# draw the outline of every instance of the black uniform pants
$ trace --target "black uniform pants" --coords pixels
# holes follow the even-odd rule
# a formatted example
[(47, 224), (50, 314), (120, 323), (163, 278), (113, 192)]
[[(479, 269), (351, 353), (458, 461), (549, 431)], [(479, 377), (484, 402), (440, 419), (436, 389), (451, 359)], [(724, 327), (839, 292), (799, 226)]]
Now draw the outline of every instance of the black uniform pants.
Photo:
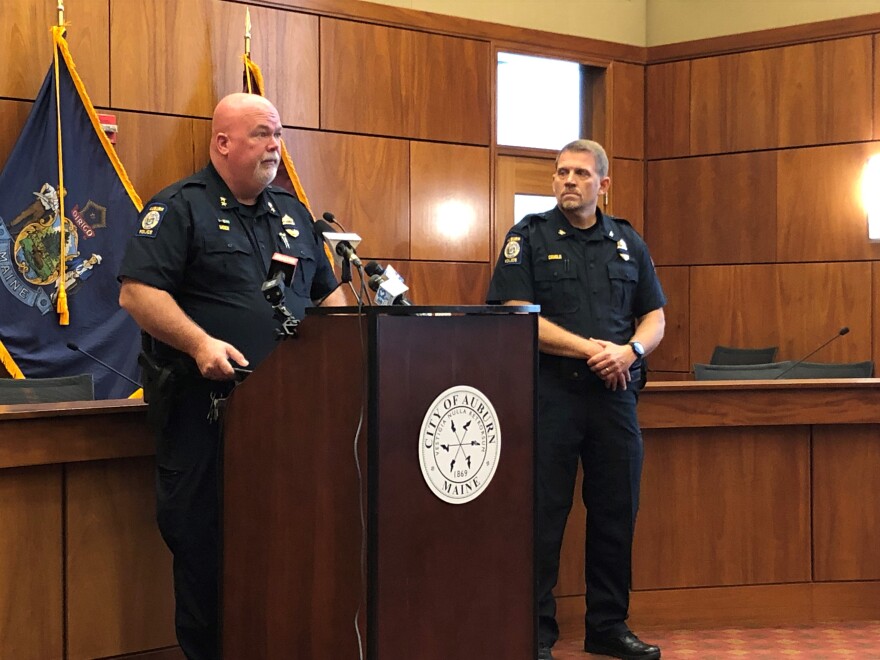
[(173, 572), (175, 599), (175, 623), (178, 642), (189, 660), (216, 660), (220, 658), (219, 595), (220, 542), (219, 537), (221, 469), (220, 423), (208, 421), (211, 385), (199, 380), (177, 393), (167, 424), (159, 436), (157, 451), (157, 521), (163, 538), (173, 555)]
[(617, 634), (626, 632), (631, 578), (631, 550), (638, 503), (643, 454), (642, 438), (636, 414), (637, 392), (635, 388), (614, 392), (607, 389), (592, 376), (589, 381), (570, 380), (542, 371), (539, 386), (539, 408), (537, 450), (537, 527), (536, 565), (540, 641), (552, 645), (558, 639), (559, 631), (555, 617), (556, 605), (552, 590), (557, 584), (563, 533), (572, 504), (579, 459), (584, 469), (582, 497), (587, 510), (585, 571), (586, 579), (586, 633)]

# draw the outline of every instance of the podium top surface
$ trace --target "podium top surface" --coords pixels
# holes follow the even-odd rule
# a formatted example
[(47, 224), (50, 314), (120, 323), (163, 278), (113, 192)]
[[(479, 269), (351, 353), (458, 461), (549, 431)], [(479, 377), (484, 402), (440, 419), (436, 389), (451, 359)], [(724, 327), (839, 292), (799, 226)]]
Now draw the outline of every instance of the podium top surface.
[(306, 309), (306, 315), (338, 315), (365, 314), (373, 316), (378, 315), (498, 315), (532, 313), (537, 313), (541, 310), (539, 305), (525, 305), (521, 306), (503, 305), (469, 305), (447, 306), (389, 306), (365, 305), (361, 307), (354, 306), (312, 307)]

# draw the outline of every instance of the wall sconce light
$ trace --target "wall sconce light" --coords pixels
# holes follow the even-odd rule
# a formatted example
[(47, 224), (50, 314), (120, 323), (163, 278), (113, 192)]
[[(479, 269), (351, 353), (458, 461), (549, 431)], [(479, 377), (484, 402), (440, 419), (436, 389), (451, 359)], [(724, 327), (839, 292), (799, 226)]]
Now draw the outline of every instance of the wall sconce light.
[(868, 228), (868, 239), (873, 240), (880, 240), (880, 153), (869, 158), (864, 168), (862, 180), (862, 198), (864, 207), (867, 214)]

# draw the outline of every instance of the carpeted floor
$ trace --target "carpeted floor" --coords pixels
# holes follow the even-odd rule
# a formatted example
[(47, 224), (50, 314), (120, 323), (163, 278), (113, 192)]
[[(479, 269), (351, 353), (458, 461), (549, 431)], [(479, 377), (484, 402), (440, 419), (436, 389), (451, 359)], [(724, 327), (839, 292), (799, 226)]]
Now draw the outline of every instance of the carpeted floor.
[[(776, 659), (783, 660), (799, 658), (813, 660), (851, 659), (856, 660), (880, 660), (880, 621), (818, 624), (814, 626), (775, 628), (730, 628), (710, 630), (666, 630), (636, 631), (643, 640), (661, 646), (663, 660), (727, 660)], [(590, 660), (605, 657), (587, 654), (582, 649), (582, 639), (561, 639), (553, 649), (555, 660)]]

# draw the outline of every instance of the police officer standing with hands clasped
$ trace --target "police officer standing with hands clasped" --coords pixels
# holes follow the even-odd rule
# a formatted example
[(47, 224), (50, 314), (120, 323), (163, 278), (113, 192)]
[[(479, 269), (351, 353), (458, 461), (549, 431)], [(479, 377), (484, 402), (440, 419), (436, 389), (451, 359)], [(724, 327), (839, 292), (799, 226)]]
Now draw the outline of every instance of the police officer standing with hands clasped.
[(306, 307), (326, 295), (328, 304), (346, 304), (308, 211), (292, 194), (271, 185), (281, 161), (281, 119), (275, 107), (261, 96), (239, 93), (222, 98), (213, 114), (209, 166), (162, 191), (145, 206), (121, 267), (120, 305), (130, 313), (150, 338), (143, 354), (144, 387), (157, 433), (157, 516), (162, 537), (172, 552), (176, 607), (175, 622), (179, 644), (189, 660), (212, 660), (221, 657), (219, 621), (219, 498), (222, 487), (220, 424), (211, 411), (213, 401), (230, 393), (236, 367), (254, 367), (271, 352), (280, 325), (260, 291), (275, 251), (299, 259), (294, 278), (286, 293), (286, 307), (300, 320)]
[(559, 633), (553, 589), (557, 583), (563, 534), (571, 506), (579, 459), (584, 468), (583, 499), (587, 510), (585, 651), (619, 658), (646, 660), (660, 659), (660, 648), (640, 641), (627, 627), (633, 534), (638, 506), (643, 453), (642, 439), (636, 412), (638, 392), (643, 381), (644, 358), (663, 338), (665, 323), (663, 307), (666, 302), (645, 243), (628, 222), (603, 213), (597, 207), (598, 197), (609, 189), (608, 158), (602, 146), (590, 140), (578, 140), (563, 147), (558, 156), (552, 184), (558, 207), (544, 213), (525, 216), (507, 235), (487, 294), (488, 303), (540, 304), (536, 507), (537, 511), (536, 560), (539, 631), (538, 659), (549, 660)]

